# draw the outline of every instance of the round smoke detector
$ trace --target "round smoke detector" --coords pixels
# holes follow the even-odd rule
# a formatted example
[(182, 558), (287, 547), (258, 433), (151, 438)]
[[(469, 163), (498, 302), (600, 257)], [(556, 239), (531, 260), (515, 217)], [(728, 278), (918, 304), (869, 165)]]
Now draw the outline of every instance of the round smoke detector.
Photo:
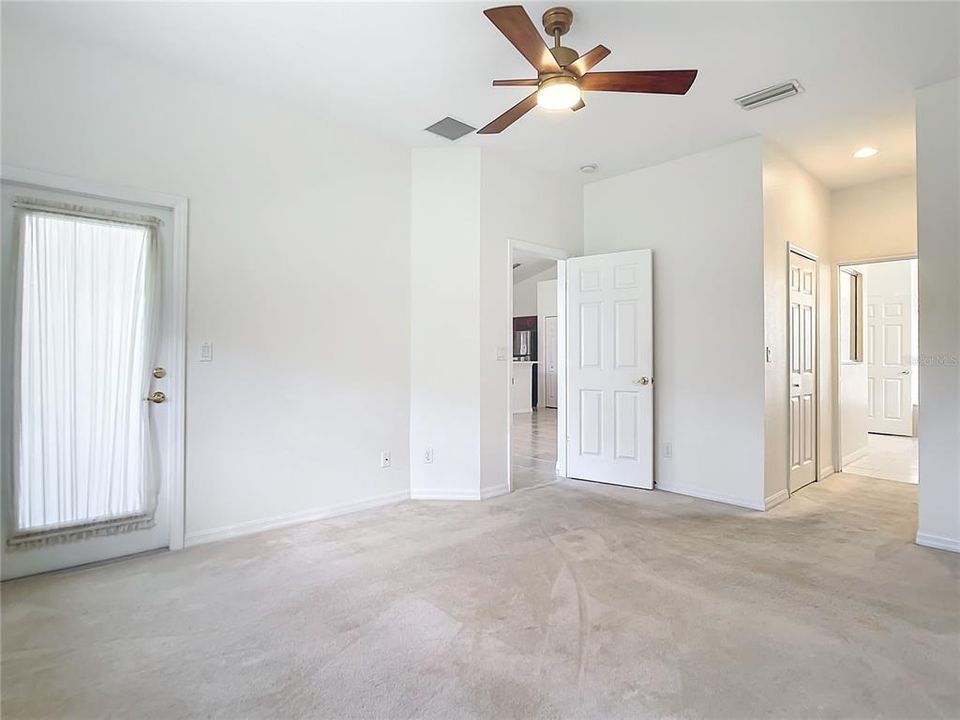
[(586, 174), (592, 174), (598, 171), (598, 165), (595, 163), (589, 163), (583, 165), (579, 167), (580, 172)]

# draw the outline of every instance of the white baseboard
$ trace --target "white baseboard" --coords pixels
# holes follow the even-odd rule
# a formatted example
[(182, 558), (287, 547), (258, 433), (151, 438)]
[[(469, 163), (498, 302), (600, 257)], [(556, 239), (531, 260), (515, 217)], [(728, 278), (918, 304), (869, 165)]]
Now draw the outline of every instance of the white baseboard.
[(508, 485), (504, 485), (472, 490), (430, 489), (413, 489), (410, 493), (410, 498), (416, 500), (440, 500), (463, 501), (479, 501), (505, 494), (509, 492)]
[(845, 466), (858, 460), (867, 454), (868, 450), (866, 446), (843, 457), (841, 461), (841, 465)]
[(764, 509), (769, 510), (774, 507), (789, 499), (789, 492), (786, 488), (779, 491), (764, 499)]
[(835, 467), (831, 464), (820, 469), (819, 479), (822, 480), (831, 475), (835, 473)]
[(960, 539), (954, 538), (950, 538), (918, 532), (916, 538), (916, 544), (923, 546), (953, 552), (960, 552)]
[(393, 504), (409, 499), (411, 494), (407, 489), (395, 492), (351, 502), (287, 514), (189, 533), (185, 536), (185, 546), (192, 546), (244, 536), (270, 530), (338, 516)]
[(481, 500), (479, 491), (468, 490), (434, 489), (415, 488), (410, 491), (410, 498), (416, 500)]
[(755, 510), (766, 510), (764, 501), (719, 494), (686, 485), (664, 484), (657, 483), (656, 489), (706, 500), (723, 503)]
[(481, 488), (480, 495), (481, 500), (484, 500), (510, 493), (510, 487), (506, 484), (485, 488)]

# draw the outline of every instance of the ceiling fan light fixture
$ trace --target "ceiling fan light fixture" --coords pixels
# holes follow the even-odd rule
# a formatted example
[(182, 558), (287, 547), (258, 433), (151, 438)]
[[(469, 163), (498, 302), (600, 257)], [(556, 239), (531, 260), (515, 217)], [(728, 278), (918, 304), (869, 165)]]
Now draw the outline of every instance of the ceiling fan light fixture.
[(572, 108), (580, 102), (582, 98), (581, 88), (576, 78), (566, 75), (558, 75), (544, 80), (540, 83), (537, 95), (537, 105), (544, 109), (553, 111), (568, 110)]

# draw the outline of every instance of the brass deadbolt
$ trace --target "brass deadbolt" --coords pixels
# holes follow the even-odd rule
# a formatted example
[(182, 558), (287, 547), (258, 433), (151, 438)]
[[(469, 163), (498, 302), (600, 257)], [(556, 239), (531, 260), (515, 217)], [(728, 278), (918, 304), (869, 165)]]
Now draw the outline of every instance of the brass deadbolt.
[(161, 379), (166, 376), (166, 372), (164, 368), (160, 367), (155, 367), (152, 372), (153, 377), (157, 379)]

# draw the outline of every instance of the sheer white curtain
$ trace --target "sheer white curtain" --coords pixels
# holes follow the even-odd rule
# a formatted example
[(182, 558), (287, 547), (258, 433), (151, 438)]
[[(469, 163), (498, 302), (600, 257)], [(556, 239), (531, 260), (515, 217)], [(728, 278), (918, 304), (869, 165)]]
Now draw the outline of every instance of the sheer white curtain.
[(158, 472), (148, 404), (143, 400), (148, 390), (157, 330), (156, 275), (158, 271), (155, 227), (34, 209), (18, 210), (20, 267), (17, 392), (15, 414), (15, 529), (13, 541), (35, 538), (56, 540), (149, 525), (156, 507)]

